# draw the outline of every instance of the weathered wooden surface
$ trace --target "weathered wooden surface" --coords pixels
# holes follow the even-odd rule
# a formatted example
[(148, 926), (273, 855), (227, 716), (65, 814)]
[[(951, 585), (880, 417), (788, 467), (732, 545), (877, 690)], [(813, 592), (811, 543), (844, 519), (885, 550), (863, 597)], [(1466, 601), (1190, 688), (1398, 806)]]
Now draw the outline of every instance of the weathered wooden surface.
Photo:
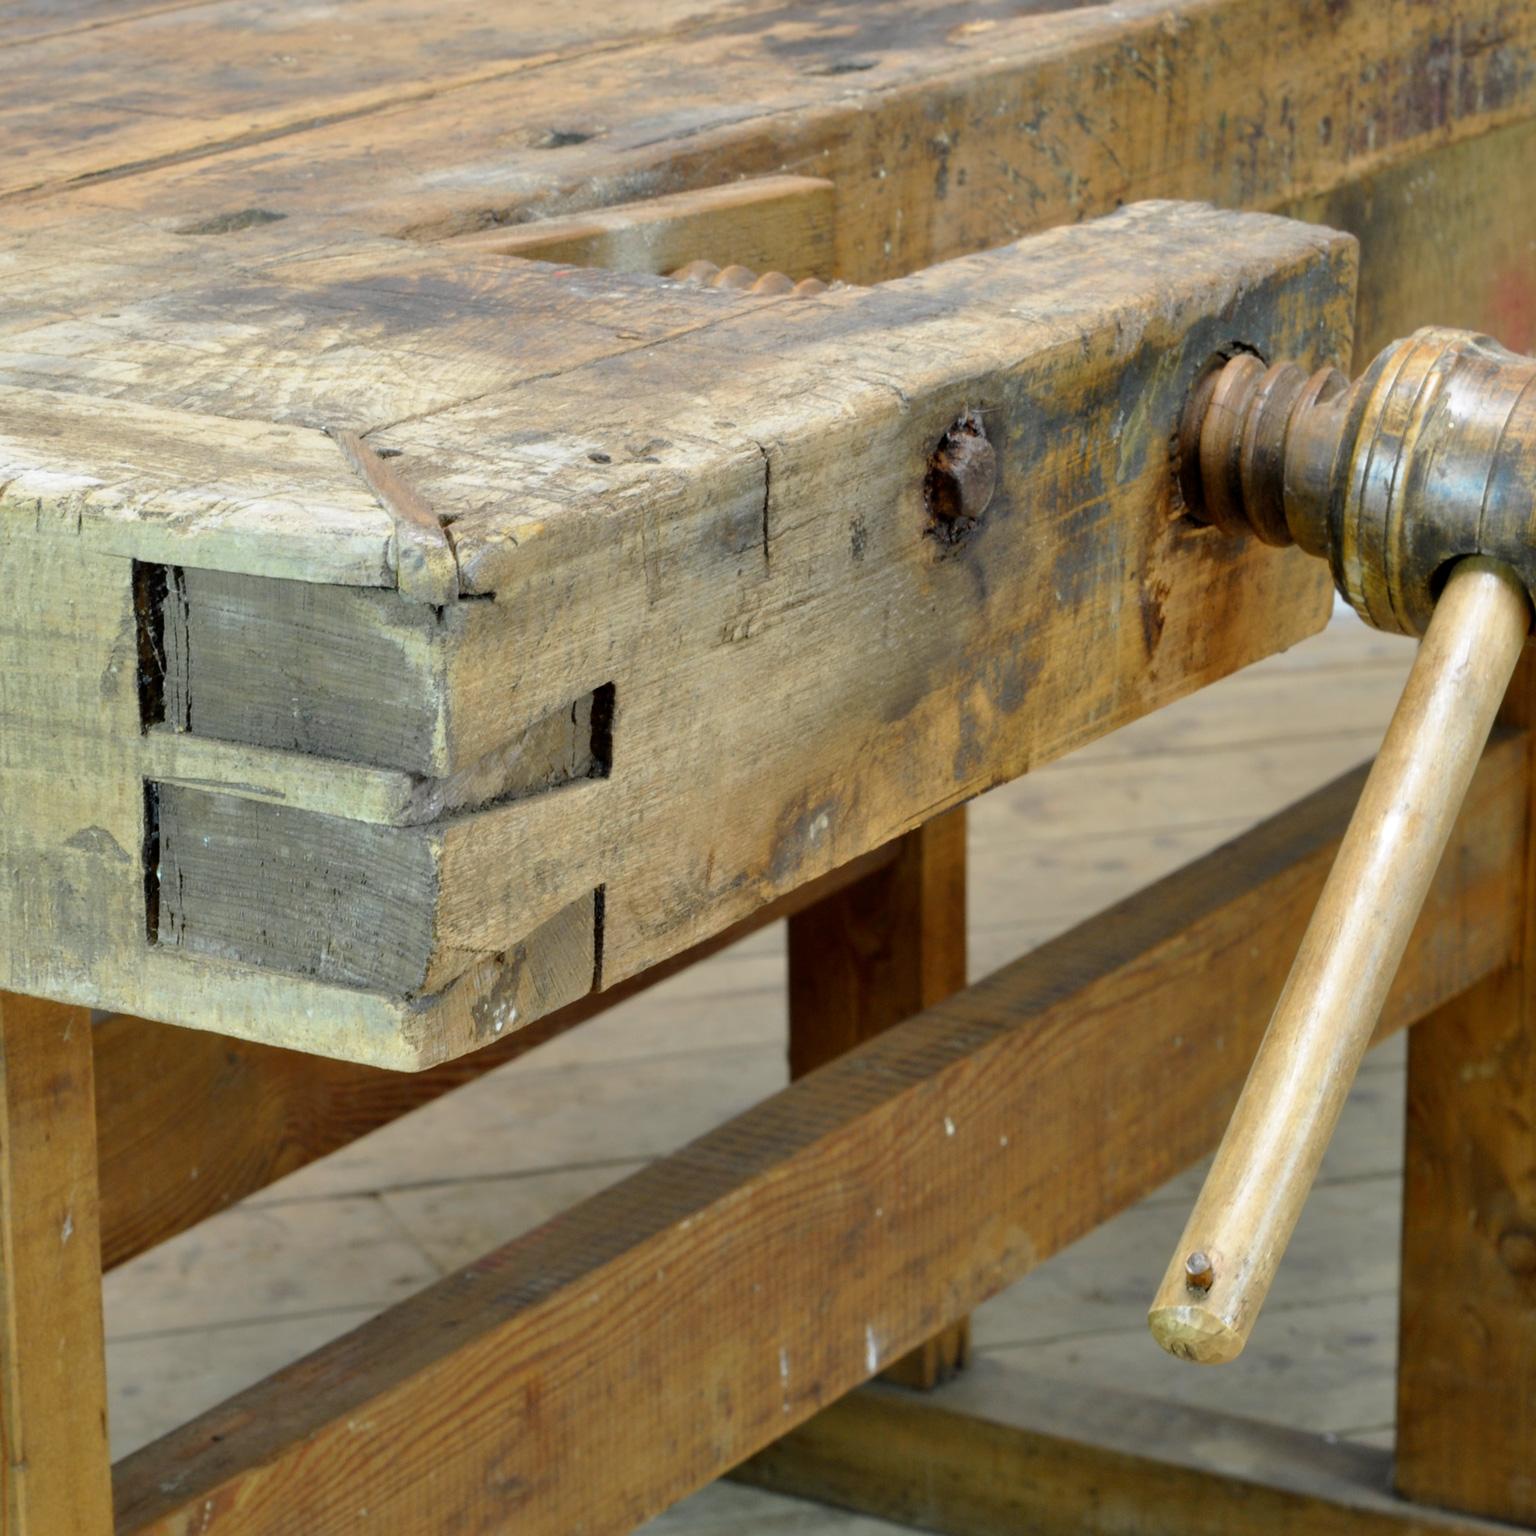
[(740, 264), (757, 271), (776, 270), (796, 278), (828, 276), (837, 263), (833, 245), (835, 187), (822, 177), (760, 176), (701, 190), (653, 197), (557, 218), (548, 218), (457, 237), (454, 248), (565, 264), (661, 274), (672, 273), (691, 261), (712, 259), (717, 266)]
[[(430, 1278), (405, 1246), (400, 1223), (436, 1265), (458, 1267), (507, 1242), (655, 1156), (663, 1156), (785, 1085), (785, 930), (777, 923), (494, 1072), (275, 1185), (204, 1231), (187, 1233), (107, 1280), (114, 1447), (124, 1456), (364, 1319), (310, 1312), (403, 1300), (402, 1274)], [(1324, 633), (968, 805), (972, 972), (979, 977), (1233, 837), (1361, 761), (1377, 743), (1413, 651), (1410, 641), (1369, 631), (1336, 612)], [(1167, 1196), (1191, 1181), (1166, 1186), (980, 1309), (975, 1343), (1027, 1368), (1195, 1402), (1329, 1432), (1369, 1428), (1378, 1444), (1393, 1415), (1405, 1034), (1373, 1054), (1324, 1176), (1327, 1188), (1282, 1279), (1284, 1307), (1311, 1281), (1328, 1292), (1314, 1329), (1281, 1319), (1286, 1364), (1277, 1375), (1175, 1370), (1146, 1341), (1138, 1308), (1179, 1214)], [(795, 1519), (768, 1496), (716, 1487), (663, 1518), (719, 1536)], [(166, 1073), (173, 1042), (265, 1057), (269, 1052), (213, 1035), (164, 1027), (147, 1072)], [(424, 1074), (387, 1074), (338, 1065), (402, 1096), (450, 1071), (468, 1078), (484, 1051)], [(190, 1203), (209, 1174), (186, 1136), (179, 1179)], [(816, 1536), (831, 1536), (850, 1516), (802, 1512)], [(378, 1259), (349, 1264), (350, 1243), (361, 1237)], [(98, 1101), (104, 1104), (110, 1061), (97, 1055)], [(131, 1065), (132, 1032), (113, 1051), (119, 1069)], [(319, 1060), (274, 1052), (298, 1068), (332, 1069)], [(311, 1124), (300, 1096), (291, 1122), (303, 1136)], [(145, 1113), (172, 1120), (169, 1109), (144, 1096)], [(243, 1138), (231, 1131), (231, 1160), (246, 1160)], [(241, 1112), (275, 1123), (240, 1097)]]
[[(48, 413), (35, 386), (41, 331), (16, 335), (8, 364), (23, 407), (7, 456), (7, 612), (44, 611), (2, 632), (8, 689), (4, 896), (10, 984), (380, 1065), (422, 1068), (667, 957), (949, 806), (1301, 637), (1322, 623), (1328, 594), (1319, 568), (1190, 527), (1171, 497), (1167, 445), (1191, 377), (1232, 340), (1322, 362), (1347, 348), (1354, 252), (1346, 240), (1297, 226), (1181, 206), (1150, 206), (877, 287), (785, 301), (370, 241), (311, 256), (279, 251), (236, 292), (173, 290), (102, 321), (41, 327), (70, 360)], [(175, 465), (146, 480), (124, 466), (182, 440), (167, 411), (302, 420), (323, 401), (382, 454), (401, 483), (445, 519), (465, 599), (437, 610), (370, 586), (360, 548), (401, 548), (388, 510), (319, 431), (308, 430), (286, 512), (217, 494), (196, 511)], [(997, 492), (978, 527), (952, 542), (925, 508), (927, 462), (949, 425), (980, 409), (1000, 458)], [(336, 532), (333, 561), (312, 558), (304, 580), (256, 578), (261, 549), (302, 513), (310, 462)], [(554, 787), (529, 739), (600, 693), (611, 707)], [(194, 737), (211, 720), (195, 777), (154, 778), (166, 727)], [(70, 412), (72, 473), (42, 425)], [(132, 394), (127, 445), (100, 395)], [(545, 316), (545, 331), (506, 324), (523, 311)], [(313, 322), (273, 329), (275, 310)]]
[(1347, 1441), (1163, 1401), (1034, 1377), (985, 1359), (968, 1375), (921, 1399), (877, 1384), (841, 1400), (745, 1464), (736, 1474), (745, 1481), (951, 1536), (1225, 1536), (1508, 1536), (1509, 1526), (1408, 1503), (1389, 1494), (1392, 1453)]
[(1427, 323), (1486, 332), (1516, 353), (1536, 353), (1536, 271), (1530, 257), (1536, 242), (1536, 201), (1518, 194), (1536, 151), (1536, 123), (1521, 121), (1476, 138), (1455, 142), (1405, 160), (1389, 161), (1326, 192), (1285, 202), (1276, 212), (1353, 232), (1361, 242), (1362, 254), (1356, 330), (1356, 372), (1385, 347)]
[[(1410, 1041), (1404, 1195), (1396, 1485), (1410, 1497), (1526, 1525), (1536, 1524), (1536, 1121), (1531, 1110), (1536, 1098), (1536, 910), (1530, 902), (1536, 866), (1531, 807), (1513, 850), (1524, 862), (1525, 921), (1513, 965), (1427, 1018)], [(1527, 654), (1504, 703), (1505, 720), (1526, 729), (1536, 715), (1536, 666)]]
[[(1498, 0), (1457, 4), (1212, 0), (1103, 5), (1041, 0), (1000, 12), (936, 0), (882, 0), (838, 21), (794, 5), (696, 0), (556, 13), (519, 1), (482, 12), (353, 0), (325, 18), (238, 1), (145, 6), (104, 3), (10, 12), (0, 30), (13, 92), (0, 115), (5, 161), (0, 433), (10, 521), (33, 527), (43, 504), (110, 558), (64, 578), (89, 618), (63, 664), (69, 677), (102, 677), (100, 783), (80, 784), (77, 752), (43, 751), (36, 778), (69, 784), (59, 815), (5, 861), (31, 870), (20, 918), (77, 930), (53, 952), (11, 956), (12, 985), (406, 1067), (460, 1052), (563, 1001), (584, 969), (611, 981), (712, 932), (818, 865), (796, 860), (796, 808), (779, 803), (734, 861), (698, 839), (640, 890), (604, 880), (576, 850), (554, 884), (538, 858), (512, 894), (493, 877), (572, 818), (606, 820), (618, 796), (539, 795), (513, 841), (456, 848), (448, 827), (387, 838), (437, 882), (392, 974), (375, 947), (305, 929), (305, 902), (270, 938), (218, 899), (216, 871), (174, 868), (209, 900), (164, 914), (174, 953), (139, 953), (152, 922), (133, 863), (154, 855), (140, 783), (174, 758), (181, 848), (196, 862), (212, 797), (232, 783), (270, 807), (252, 817), (286, 835), (290, 812), (432, 826), (414, 807), (462, 808), (516, 784), (493, 771), (527, 726), (615, 679), (553, 623), (584, 602), (626, 663), (641, 646), (677, 647), (677, 633), (649, 612), (704, 575), (720, 589), (685, 618), (737, 654), (707, 680), (679, 649), (671, 698), (761, 687), (787, 626), (831, 622), (814, 580), (858, 576), (814, 534), (828, 508), (801, 501), (799, 446), (817, 432), (833, 454), (872, 445), (911, 482), (879, 419), (909, 442), (945, 427), (890, 397), (908, 388), (909, 354), (866, 359), (862, 326), (910, 326), (865, 295), (843, 294), (808, 320), (756, 299), (531, 267), (505, 250), (652, 267), (698, 241), (741, 239), (755, 250), (687, 249), (687, 255), (792, 267), (802, 254), (864, 284), (1151, 195), (1330, 212), (1374, 237), (1370, 316), (1447, 292), (1439, 261), (1405, 262), (1404, 219), (1441, 163), (1432, 206), (1475, 211), (1464, 243), (1498, 252), (1497, 275), (1469, 286), (1458, 320), (1535, 312), (1508, 186), (1535, 102), (1536, 21)], [(183, 570), (373, 589), (356, 601), (466, 588), (495, 602), (449, 604), (430, 642), (374, 617), (354, 630), (342, 594), (272, 601), (259, 633), (276, 704), (324, 735), (323, 656), (352, 676), (336, 699), (360, 735), (345, 772), (267, 753), (273, 733), (232, 728), (245, 752), (181, 740), (124, 743), (121, 558)], [(1158, 703), (1185, 642), (1172, 609), (1206, 576), (1150, 564), (1141, 550), (1118, 588), (1067, 583), (1065, 602), (1163, 624)], [(625, 592), (587, 562), (610, 526), (584, 510), (600, 499), (634, 531), (623, 557), (646, 569), (644, 638), (624, 630)], [(880, 593), (904, 619), (864, 649), (888, 664), (920, 621), (935, 645), (966, 554), (915, 601)], [(823, 402), (838, 424), (808, 421), (801, 376), (766, 362), (826, 323), (815, 362), (855, 373)], [(1297, 638), (1316, 620), (1268, 573), (1246, 583), (1243, 608), (1295, 613), (1227, 666)], [(941, 683), (930, 654), (913, 658), (907, 684), (960, 719), (906, 721), (952, 733), (963, 725), (972, 661)], [(1042, 741), (979, 774), (910, 785), (926, 812), (1057, 749)], [(738, 732), (723, 718), (667, 763), (668, 783), (690, 782)], [(900, 832), (877, 762), (860, 771), (854, 817)], [(711, 495), (719, 515), (683, 560), (683, 484)], [(323, 909), (359, 886), (277, 870)], [(964, 329), (907, 340), (955, 360), (972, 344)], [(204, 650), (202, 707), (235, 695)], [(974, 269), (968, 311), (1003, 300), (994, 275)], [(687, 416), (628, 412), (623, 399), (684, 400)], [(771, 574), (740, 563), (756, 541), (781, 558)], [(816, 776), (779, 764), (813, 812)], [(517, 980), (493, 957), (525, 945)], [(1027, 411), (1021, 435), (1055, 429)], [(342, 849), (342, 871), (373, 859)]]
[[(354, 228), (426, 239), (767, 174), (824, 176), (836, 186), (837, 276), (870, 282), (1147, 196), (1187, 196), (1258, 208), (1328, 190), (1389, 163), (1532, 115), (1535, 20), (1505, 0), (1459, 0), (1455, 7), (1397, 0), (1131, 0), (1113, 5), (1044, 0), (998, 8), (931, 0), (882, 0), (836, 22), (794, 3), (647, 7), (584, 6), (568, 17), (525, 2), (503, 6), (479, 28), (426, 3), (390, 7), (390, 25), (369, 25), (382, 5), (356, 0), (345, 8), (358, 30), (304, 14), (239, 35), (242, 3), (190, 8), (180, 18), (138, 21), (9, 51), (17, 98), (9, 130), (28, 152), (7, 168), (9, 185), (42, 187), (15, 205), (43, 222), (113, 209), (151, 214), (212, 244), (261, 232), (240, 217), (321, 215)], [(96, 131), (82, 143), (59, 101), (80, 98)], [(151, 94), (160, 111), (141, 113), (123, 83)], [(102, 96), (103, 79), (118, 80), (121, 94)]]
[[(258, 3), (144, 6), (141, 17), (98, 17), (106, 25), (66, 28), (13, 49), (6, 63), (23, 89), (8, 102), (0, 129), (18, 147), (0, 189), (11, 194), (132, 173), (150, 165), (196, 158), (238, 145), (268, 142), (330, 122), (361, 118), (466, 86), (543, 68), (564, 56), (576, 61), (635, 36), (651, 41), (727, 7), (718, 0), (664, 0), (641, 11), (615, 3), (558, 8), (529, 3), (445, 13), (424, 4), (402, 7), (375, 0), (353, 0), (336, 13), (274, 11)], [(538, 144), (536, 128), (525, 142)]]
[[(965, 808), (959, 807), (906, 834), (896, 845), (896, 857), (885, 867), (792, 915), (787, 925), (789, 1066), (796, 1079), (917, 1013), (942, 1002), (965, 986), (967, 979), (967, 877)], [(963, 1366), (969, 1354), (969, 1323), (962, 1317), (887, 1369), (886, 1379), (927, 1390)]]
[[(515, 261), (408, 250), (446, 237), (788, 171), (832, 181), (834, 275), (867, 283), (1147, 195), (1185, 194), (1257, 206), (1346, 195), (1367, 174), (1388, 191), (1384, 228), (1408, 205), (1403, 168), (1428, 150), (1488, 169), (1484, 146), (1532, 114), (1532, 16), (1497, 0), (1433, 7), (1406, 0), (1134, 0), (1130, 5), (868, 5), (850, 21), (792, 7), (676, 3), (565, 14), (515, 4), (466, 16), (355, 0), (323, 16), (248, 6), (102, 3), (47, 11), (29, 3), (0, 20), (12, 91), (4, 107), (6, 389), (0, 419), (24, 452), (7, 517), (5, 559), (77, 524), (79, 551), (51, 550), (33, 576), (53, 611), (28, 618), (59, 654), (39, 669), (9, 628), (0, 637), (4, 826), (36, 816), (43, 846), (0, 845), (4, 931), (69, 935), (68, 953), (31, 938), (22, 982), (395, 1065), (418, 1065), (495, 1038), (604, 972), (607, 980), (850, 851), (845, 840), (753, 883), (753, 857), (721, 868), (704, 834), (647, 890), (505, 891), (534, 834), (562, 837), (577, 793), (586, 823), (608, 816), (616, 775), (494, 807), (502, 831), (538, 804), (529, 839), (435, 841), (420, 829), (484, 793), (486, 754), (521, 756), (524, 730), (616, 678), (604, 668), (550, 699), (528, 645), (486, 648), (486, 670), (426, 670), (426, 745), (404, 765), (359, 754), (330, 764), (258, 739), (234, 746), (151, 729), (130, 676), (146, 654), (128, 561), (420, 595), (457, 570), (452, 527), (421, 547), (416, 467), (453, 505), (481, 571), (518, 566), (517, 598), (555, 616), (584, 544), (564, 466), (497, 432), (493, 395), (522, 412), (537, 388), (563, 431), (590, 435), (592, 499), (627, 496), (652, 469), (662, 495), (629, 501), (650, 601), (679, 588), (677, 481), (707, 466), (730, 521), (718, 565), (748, 554), (755, 508), (764, 555), (806, 556), (797, 590), (814, 592), (806, 503), (782, 502), (774, 547), (771, 482), (796, 466), (701, 361), (712, 343), (759, 339), (731, 361), (748, 373), (808, 321), (727, 300), (567, 273), (552, 307), (547, 276)], [(180, 791), (383, 827), (452, 875), (419, 956), (422, 985), (470, 957), (448, 993), (406, 1007), (324, 975), (329, 957), (216, 922), (172, 955), (140, 953), (153, 918), (143, 875), (160, 863), (144, 780)], [(1208, 571), (1165, 568), (1134, 543), (1117, 593), (1115, 643), (1162, 635), (1162, 661), (1105, 696), (1131, 711), (1172, 695), (1167, 659), (1200, 639), (1176, 608)], [(606, 391), (665, 396), (651, 353), (674, 343), (677, 374), (696, 386), (687, 432), (637, 435)], [(958, 798), (1006, 761), (1027, 765), (1124, 717), (1109, 709), (1048, 740), (1010, 725), (1010, 749), (945, 780)], [(757, 746), (694, 726), (695, 691), (671, 695), (689, 728), (645, 809), (699, 764)], [(546, 519), (529, 558), (508, 563), (478, 514), (519, 494)], [(320, 624), (308, 648), (360, 645), (369, 706), (399, 687), (370, 631)], [(390, 490), (358, 475), (341, 451), (352, 433), (404, 451)], [(886, 724), (855, 689), (845, 749), (887, 751)], [(1244, 607), (1278, 614), (1295, 596), (1267, 565), (1239, 594)], [(963, 662), (951, 733), (1000, 697)], [(823, 803), (812, 794), (771, 840), (775, 850), (817, 827)], [(466, 626), (510, 593), (444, 603), (446, 629)], [(1518, 273), (1486, 302), (1517, 310), (1532, 288)], [(1385, 307), (1416, 287), (1400, 264), (1380, 287)], [(1017, 614), (1017, 594), (979, 590), (976, 607)], [(928, 812), (949, 802), (904, 782), (901, 803)], [(871, 393), (906, 381), (882, 365), (857, 381)], [(457, 444), (433, 439), (434, 416), (459, 412)], [(1086, 629), (1053, 638), (1072, 653), (1102, 646)], [(723, 681), (769, 708), (747, 668)], [(830, 753), (839, 783), (878, 790)], [(711, 406), (731, 425), (734, 463), (721, 448)], [(551, 670), (592, 656), (550, 644)], [(1040, 688), (1042, 712), (1068, 694), (1061, 678)], [(880, 645), (910, 645), (905, 612)], [(928, 642), (949, 616), (924, 609)], [(730, 783), (736, 814), (755, 786)], [(593, 390), (565, 388), (587, 366)]]
[(1527, 971), (1515, 967), (1487, 980), (1430, 1017), (1410, 1040), (1407, 1156), (1405, 1170), (1396, 1485), (1407, 1497), (1529, 1526), (1536, 1523), (1536, 1312), (1536, 1156), (1532, 1144), (1533, 1049)]
[[(131, 1458), (116, 1473), (121, 1536), (234, 1536), (268, 1530), (278, 1510), (289, 1525), (347, 1536), (430, 1509), (464, 1531), (620, 1532), (754, 1451), (1210, 1148), (1223, 1124), (1359, 787), (1358, 773), (941, 1006), (878, 1036), (727, 1125), (453, 1276)], [(1381, 1025), (1384, 1034), (1411, 1021), (1508, 961), (1521, 917), (1508, 863), (1528, 793), (1524, 739), (1493, 743)]]
[(715, 937), (599, 994), (589, 994), (477, 1050), (424, 1072), (407, 1075), (121, 1015), (111, 1015), (95, 1025), (103, 1267), (117, 1265), (332, 1151), (474, 1079), (775, 921), (833, 898), (846, 884), (872, 881), (888, 868), (905, 839), (899, 840), (790, 893)]
[(0, 992), (0, 1532), (5, 1536), (107, 1536), (112, 1529), (101, 1295), (91, 1028), (88, 1011)]

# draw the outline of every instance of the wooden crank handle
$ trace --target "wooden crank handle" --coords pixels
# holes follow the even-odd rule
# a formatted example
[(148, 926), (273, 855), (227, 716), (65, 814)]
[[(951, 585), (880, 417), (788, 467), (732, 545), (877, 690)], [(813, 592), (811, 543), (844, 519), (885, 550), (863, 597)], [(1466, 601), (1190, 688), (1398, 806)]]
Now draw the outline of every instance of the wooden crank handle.
[(1536, 494), (1536, 362), (1469, 333), (1431, 328), (1388, 347), (1352, 385), (1330, 369), (1312, 374), (1240, 351), (1197, 385), (1180, 435), (1180, 484), (1190, 513), (1217, 527), (1327, 558), (1339, 589), (1369, 624), (1423, 638), (1414, 666), (1215, 1159), (1150, 1311), (1150, 1328), (1162, 1347), (1187, 1360), (1214, 1363), (1234, 1359), (1249, 1337), (1370, 1038), (1530, 626), (1536, 562), (1529, 511)]
[(1215, 1160), (1150, 1311), (1150, 1327), (1159, 1344), (1177, 1356), (1203, 1364), (1229, 1361), (1241, 1351), (1253, 1327), (1368, 1044), (1530, 627), (1530, 609), (1524, 586), (1504, 564), (1471, 557), (1453, 568)]

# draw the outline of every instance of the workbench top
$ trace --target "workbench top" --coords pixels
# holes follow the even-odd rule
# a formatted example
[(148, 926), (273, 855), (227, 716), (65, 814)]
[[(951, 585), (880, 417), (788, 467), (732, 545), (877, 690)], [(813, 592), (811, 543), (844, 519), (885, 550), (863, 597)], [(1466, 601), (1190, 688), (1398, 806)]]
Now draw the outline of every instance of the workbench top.
[[(1355, 247), (1330, 232), (1168, 201), (1008, 244), (1131, 197), (1180, 193), (1263, 206), (1330, 186), (1364, 155), (1479, 131), (1517, 109), (1491, 64), (1451, 114), (1357, 91), (1348, 125), (1298, 11), (1262, 49), (1243, 5), (873, 5), (836, 13), (746, 4), (450, 12), (358, 1), (327, 15), (246, 3), (12, 12), (0, 40), (17, 91), (0, 125), (8, 219), (0, 245), (0, 717), (0, 985), (405, 1069), (433, 1064), (683, 951), (941, 811), (1315, 630), (1327, 616), (1326, 574), (1304, 558), (1217, 536), (1184, 519), (1169, 472), (1173, 429), (1191, 381), (1224, 346), (1344, 363), (1349, 358)], [(1231, 105), (1213, 61), (1240, 53), (1285, 87), (1296, 150), (1284, 171), (1211, 127)], [(996, 454), (996, 488), (974, 518), (936, 513), (936, 456), (971, 422)], [(839, 281), (812, 298), (674, 281), (664, 274), (693, 257)], [(1331, 22), (1334, 74), (1378, 47), (1378, 21), (1350, 11)], [(1160, 81), (1177, 68), (1208, 84), (1172, 121)], [(1435, 45), (1434, 21), (1410, 7), (1408, 53)]]

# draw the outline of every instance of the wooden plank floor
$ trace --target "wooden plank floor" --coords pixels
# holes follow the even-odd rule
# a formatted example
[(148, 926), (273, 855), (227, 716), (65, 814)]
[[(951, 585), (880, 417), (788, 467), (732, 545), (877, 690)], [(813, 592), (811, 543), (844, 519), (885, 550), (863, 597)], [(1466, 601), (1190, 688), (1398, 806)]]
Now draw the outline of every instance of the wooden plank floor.
[[(438, 1103), (416, 1113), (114, 1272), (106, 1283), (112, 1442), (118, 1457), (426, 1283), (763, 1097), (785, 1081), (782, 932), (773, 928)], [(1324, 635), (978, 802), (972, 810), (971, 973), (978, 976), (1270, 814), (1373, 752), (1411, 657), (1411, 646), (1338, 617)], [(1193, 1170), (986, 1306), (974, 1321), (977, 1348), (1027, 1363), (1032, 1372), (1182, 1399), (1348, 1437), (1390, 1443), (1403, 1072), (1402, 1039), (1369, 1058), (1253, 1344), (1236, 1366), (1196, 1373), (1160, 1354), (1141, 1321), (1199, 1177)], [(896, 1528), (725, 1484), (706, 1490), (647, 1529), (701, 1536), (754, 1532), (853, 1536)]]

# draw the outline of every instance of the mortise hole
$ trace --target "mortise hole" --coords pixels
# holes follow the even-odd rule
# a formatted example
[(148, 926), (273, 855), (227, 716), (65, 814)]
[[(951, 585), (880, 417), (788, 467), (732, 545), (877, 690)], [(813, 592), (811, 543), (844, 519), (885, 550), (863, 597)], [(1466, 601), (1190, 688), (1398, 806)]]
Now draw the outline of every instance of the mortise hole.
[(132, 586), (137, 635), (137, 664), (136, 679), (141, 728), (146, 730), (165, 721), (165, 607), (170, 578), (170, 567), (136, 561), (133, 565)]
[(591, 695), (590, 722), (590, 766), (588, 776), (592, 778), (607, 778), (611, 774), (613, 755), (613, 727), (616, 705), (616, 684), (610, 682), (596, 688)]
[(149, 945), (158, 945), (160, 924), (159, 875), (160, 849), (160, 786), (152, 781), (144, 781), (144, 831), (142, 852), (145, 899), (146, 935)]

